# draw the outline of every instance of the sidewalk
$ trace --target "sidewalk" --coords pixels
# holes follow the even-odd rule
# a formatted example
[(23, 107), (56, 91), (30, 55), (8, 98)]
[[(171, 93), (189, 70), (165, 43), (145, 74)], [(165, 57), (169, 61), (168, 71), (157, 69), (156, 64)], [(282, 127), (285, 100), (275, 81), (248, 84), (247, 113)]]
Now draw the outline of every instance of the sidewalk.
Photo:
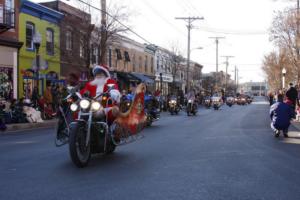
[(290, 124), (296, 129), (298, 130), (296, 131), (300, 131), (300, 122), (298, 121), (294, 121)]
[(56, 126), (57, 120), (58, 119), (53, 119), (51, 120), (45, 120), (44, 122), (38, 123), (25, 123), (9, 124), (5, 125), (7, 126), (7, 130), (2, 132), (0, 132), (0, 134), (7, 134), (15, 132), (30, 130), (34, 129), (49, 128), (54, 128)]

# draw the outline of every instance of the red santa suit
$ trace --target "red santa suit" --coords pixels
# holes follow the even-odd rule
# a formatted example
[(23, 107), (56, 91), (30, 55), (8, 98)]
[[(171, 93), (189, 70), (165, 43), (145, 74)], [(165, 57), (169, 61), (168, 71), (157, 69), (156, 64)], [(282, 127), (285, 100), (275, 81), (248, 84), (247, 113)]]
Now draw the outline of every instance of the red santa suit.
[[(120, 97), (121, 95), (117, 84), (116, 81), (110, 78), (110, 74), (107, 68), (103, 66), (98, 66), (94, 67), (93, 72), (97, 69), (102, 69), (106, 76), (106, 78), (96, 79), (96, 78), (92, 81), (88, 82), (82, 90), (80, 91), (81, 95), (82, 95), (88, 91), (89, 92), (91, 97), (95, 97), (99, 95), (100, 94), (105, 93), (109, 91), (110, 96), (111, 99), (113, 100), (111, 104), (109, 104), (104, 108), (105, 112), (108, 117), (108, 121), (112, 123), (115, 118), (115, 116), (113, 116), (112, 111), (112, 107), (117, 105), (120, 101)], [(114, 88), (110, 90), (109, 90), (110, 88)]]

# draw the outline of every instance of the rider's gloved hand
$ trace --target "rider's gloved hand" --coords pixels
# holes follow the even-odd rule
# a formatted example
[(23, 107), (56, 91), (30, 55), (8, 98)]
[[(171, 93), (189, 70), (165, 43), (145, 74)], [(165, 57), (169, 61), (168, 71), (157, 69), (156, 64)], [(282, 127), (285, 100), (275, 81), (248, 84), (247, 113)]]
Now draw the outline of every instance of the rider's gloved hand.
[(115, 89), (111, 89), (113, 90), (110, 90), (110, 97), (115, 101), (118, 103), (120, 102), (120, 99), (121, 95), (119, 91)]

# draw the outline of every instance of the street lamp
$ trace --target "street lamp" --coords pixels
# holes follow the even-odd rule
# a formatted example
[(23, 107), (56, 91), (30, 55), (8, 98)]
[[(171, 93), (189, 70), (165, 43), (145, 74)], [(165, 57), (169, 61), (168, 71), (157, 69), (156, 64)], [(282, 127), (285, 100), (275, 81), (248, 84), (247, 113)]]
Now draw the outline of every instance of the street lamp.
[(35, 69), (36, 85), (36, 86), (39, 92), (39, 75), (40, 63), (40, 59), (39, 50), (42, 40), (41, 34), (37, 31), (36, 31), (33, 37), (33, 43), (35, 47), (36, 53), (36, 64), (34, 71)]
[(286, 70), (284, 67), (282, 70), (282, 88), (285, 89), (285, 80)]

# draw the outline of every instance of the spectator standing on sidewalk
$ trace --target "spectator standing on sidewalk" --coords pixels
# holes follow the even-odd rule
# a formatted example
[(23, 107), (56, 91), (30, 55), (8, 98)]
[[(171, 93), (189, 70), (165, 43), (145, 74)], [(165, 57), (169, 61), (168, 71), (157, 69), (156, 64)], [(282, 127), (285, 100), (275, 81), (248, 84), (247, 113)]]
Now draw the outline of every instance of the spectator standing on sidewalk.
[(278, 94), (277, 97), (277, 102), (271, 106), (270, 111), (270, 117), (272, 121), (271, 123), (271, 127), (275, 134), (275, 137), (279, 137), (280, 133), (280, 131), (282, 131), (284, 135), (284, 137), (288, 137), (288, 127), (289, 129), (291, 119), (294, 117), (294, 111), (291, 106), (283, 102), (283, 96), (282, 94)]
[(292, 103), (293, 110), (295, 111), (296, 107), (296, 103), (299, 107), (298, 96), (298, 92), (296, 88), (294, 86), (293, 88), (293, 83), (288, 84), (290, 85), (290, 88), (287, 90), (286, 95), (286, 96)]
[(272, 106), (274, 102), (274, 96), (272, 92), (270, 92), (268, 96), (269, 96), (269, 102), (270, 106)]
[(50, 106), (52, 106), (53, 100), (51, 88), (51, 85), (48, 85), (46, 88), (44, 95), (45, 102)]

